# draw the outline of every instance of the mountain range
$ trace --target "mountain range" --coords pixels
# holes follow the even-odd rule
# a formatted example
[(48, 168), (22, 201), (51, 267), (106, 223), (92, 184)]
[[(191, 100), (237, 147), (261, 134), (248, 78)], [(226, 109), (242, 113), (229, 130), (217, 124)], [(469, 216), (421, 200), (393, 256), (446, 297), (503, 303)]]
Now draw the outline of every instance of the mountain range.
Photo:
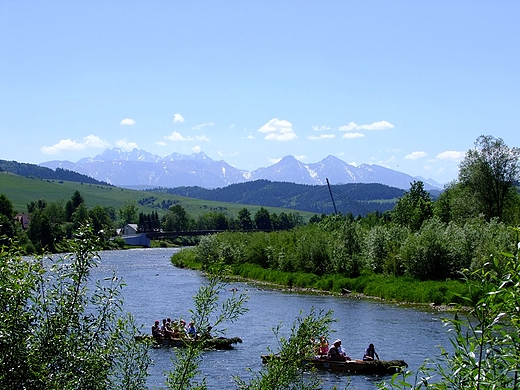
[(413, 181), (422, 181), (426, 190), (442, 190), (442, 185), (432, 180), (419, 177), (413, 177), (407, 174), (374, 164), (351, 165), (333, 156), (329, 156), (316, 163), (302, 163), (292, 156), (287, 156), (271, 166), (250, 171), (240, 170), (222, 160), (215, 161), (202, 152), (186, 155), (175, 153), (161, 157), (136, 148), (128, 152), (114, 148), (108, 149), (93, 158), (83, 158), (76, 162), (55, 160), (41, 163), (40, 166), (52, 169), (62, 168), (83, 174), (97, 180), (121, 187), (134, 188), (172, 188), (186, 186), (196, 186), (209, 189), (225, 187), (229, 185), (258, 180), (264, 180), (311, 185), (325, 185), (328, 178), (329, 184), (370, 183), (378, 183), (397, 188), (408, 190)]

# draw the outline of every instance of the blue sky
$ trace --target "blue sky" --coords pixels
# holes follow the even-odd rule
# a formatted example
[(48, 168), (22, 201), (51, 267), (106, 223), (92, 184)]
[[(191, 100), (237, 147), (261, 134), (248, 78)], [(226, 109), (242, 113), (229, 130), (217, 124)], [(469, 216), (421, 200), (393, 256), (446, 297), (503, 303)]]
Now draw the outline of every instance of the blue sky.
[(214, 160), (223, 160), (240, 169), (249, 170), (269, 166), (288, 154), (306, 163), (316, 163), (330, 154), (352, 164), (371, 163), (445, 183), (456, 178), (461, 159), (480, 134), (501, 138), (510, 146), (520, 145), (520, 1), (282, 1), (51, 1), (0, 0), (0, 159), (37, 163), (52, 160), (75, 160), (95, 156), (107, 148), (142, 149), (162, 157), (175, 152), (186, 154), (202, 151)]

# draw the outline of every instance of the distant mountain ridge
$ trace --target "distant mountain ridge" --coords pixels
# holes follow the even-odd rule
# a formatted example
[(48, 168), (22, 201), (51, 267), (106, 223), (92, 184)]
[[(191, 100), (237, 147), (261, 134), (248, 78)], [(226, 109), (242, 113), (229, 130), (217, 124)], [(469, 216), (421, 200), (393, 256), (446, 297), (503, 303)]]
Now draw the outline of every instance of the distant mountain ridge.
[[(346, 214), (350, 212), (355, 215), (365, 215), (371, 212), (383, 212), (393, 209), (399, 197), (403, 195), (405, 190), (376, 183), (367, 184), (363, 183), (336, 185), (331, 186), (331, 191), (324, 185), (306, 185), (287, 182), (274, 182), (261, 179), (255, 181), (233, 184), (223, 188), (209, 189), (198, 187), (180, 187), (164, 189), (151, 189), (150, 192), (165, 192), (169, 194), (212, 201), (225, 202), (272, 207), (278, 207), (312, 212), (318, 214), (330, 214), (336, 211)], [(330, 191), (333, 195), (331, 198)]]
[(38, 165), (52, 169), (60, 168), (76, 172), (117, 186), (150, 188), (155, 187), (171, 188), (195, 186), (210, 189), (251, 181), (262, 180), (312, 185), (325, 185), (327, 178), (331, 184), (368, 183), (377, 183), (402, 189), (409, 189), (412, 181), (423, 180), (425, 190), (438, 190), (443, 187), (434, 181), (415, 178), (407, 174), (377, 165), (365, 164), (354, 166), (330, 155), (317, 163), (302, 163), (292, 156), (286, 156), (277, 163), (265, 168), (259, 168), (251, 172), (235, 168), (223, 160), (215, 161), (202, 152), (186, 155), (175, 153), (161, 157), (136, 148), (128, 152), (113, 147), (92, 158), (83, 158), (76, 162), (53, 160)]

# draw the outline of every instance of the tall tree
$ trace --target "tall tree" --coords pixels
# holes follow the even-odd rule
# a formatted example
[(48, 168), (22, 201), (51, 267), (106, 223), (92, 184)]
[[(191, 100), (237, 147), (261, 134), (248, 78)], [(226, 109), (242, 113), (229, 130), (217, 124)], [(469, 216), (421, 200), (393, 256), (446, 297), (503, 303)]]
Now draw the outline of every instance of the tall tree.
[(125, 206), (120, 209), (119, 210), (119, 215), (121, 224), (121, 228), (127, 224), (133, 223), (137, 223), (138, 221), (138, 209), (136, 205), (133, 203), (129, 202), (125, 204)]
[(482, 212), (489, 219), (496, 217), (503, 219), (504, 215), (504, 208), (508, 200), (517, 195), (514, 189), (515, 182), (519, 179), (520, 167), (520, 147), (508, 147), (501, 138), (481, 135), (475, 142), (475, 148), (467, 151), (464, 159), (459, 166), (459, 180), (462, 185), (468, 188), (475, 194)]
[(4, 235), (10, 238), (15, 237), (15, 227), (13, 218), (14, 214), (13, 207), (11, 201), (4, 195), (0, 193), (0, 244), (2, 241), (2, 236)]
[(178, 204), (171, 207), (170, 208), (166, 215), (164, 226), (165, 231), (179, 231), (188, 230), (190, 225), (190, 219), (185, 209), (180, 205)]
[(409, 191), (405, 192), (403, 196), (398, 201), (392, 213), (394, 220), (401, 225), (406, 226), (415, 231), (419, 230), (423, 223), (425, 221), (433, 216), (433, 204), (431, 200), (430, 195), (424, 188), (424, 185), (422, 181), (415, 181), (411, 183), (411, 187)]
[(65, 207), (66, 215), (66, 220), (70, 222), (71, 220), (72, 222), (73, 215), (74, 213), (80, 205), (84, 204), (85, 201), (83, 197), (78, 190), (76, 190), (71, 197), (69, 201), (68, 200)]
[(251, 214), (248, 209), (244, 207), (244, 208), (239, 211), (237, 216), (238, 224), (239, 225), (241, 230), (249, 230), (253, 229), (253, 222), (251, 218)]
[(12, 203), (4, 194), (0, 194), (0, 214), (7, 216), (9, 218), (13, 218), (14, 214)]
[(255, 214), (254, 218), (257, 229), (264, 230), (271, 230), (272, 228), (272, 223), (270, 214), (268, 210), (263, 207), (261, 207)]

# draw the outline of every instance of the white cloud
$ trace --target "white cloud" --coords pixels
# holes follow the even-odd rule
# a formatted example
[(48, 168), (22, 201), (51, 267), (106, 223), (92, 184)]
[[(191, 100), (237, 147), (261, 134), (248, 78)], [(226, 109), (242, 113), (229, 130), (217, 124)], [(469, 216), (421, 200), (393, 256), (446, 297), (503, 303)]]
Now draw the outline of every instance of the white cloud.
[(215, 124), (212, 122), (208, 123), (204, 123), (193, 127), (192, 129), (195, 130), (201, 130), (203, 127), (212, 126)]
[(182, 142), (191, 141), (210, 141), (210, 139), (204, 135), (193, 137), (186, 137), (177, 132), (173, 132), (171, 135), (163, 137), (171, 141), (178, 141)]
[(167, 144), (166, 142), (162, 141), (158, 141), (155, 143), (159, 146), (166, 146)]
[(437, 159), (442, 160), (459, 160), (463, 159), (465, 155), (465, 151), (445, 151), (441, 153), (439, 153), (436, 157)]
[(193, 153), (199, 153), (201, 151), (201, 147), (198, 145), (195, 146), (191, 148), (193, 149), (191, 149)]
[(423, 151), (415, 151), (405, 156), (404, 158), (410, 160), (414, 160), (428, 156), (427, 155), (427, 153)]
[(175, 114), (174, 115), (174, 123), (180, 123), (185, 122), (185, 120), (181, 114), (177, 113)]
[(84, 138), (84, 145), (87, 147), (100, 148), (104, 148), (109, 147), (109, 143), (105, 141), (99, 137), (94, 135), (90, 135), (85, 137)]
[(298, 161), (302, 161), (307, 159), (307, 156), (303, 155), (297, 155), (299, 156), (294, 156)]
[(83, 138), (83, 142), (78, 142), (74, 140), (68, 139), (61, 140), (57, 143), (51, 146), (43, 146), (40, 150), (45, 154), (58, 154), (65, 151), (75, 150), (79, 150), (84, 149), (88, 147), (95, 148), (105, 148), (109, 146), (109, 143), (103, 140), (97, 136), (89, 135)]
[(124, 139), (116, 141), (116, 144), (118, 147), (124, 150), (130, 151), (136, 148), (137, 148), (137, 144), (134, 142), (130, 142), (125, 139)]
[(135, 125), (136, 123), (136, 121), (130, 118), (127, 118), (123, 119), (120, 123), (120, 125)]
[(289, 141), (297, 138), (297, 136), (292, 129), (292, 125), (289, 121), (285, 120), (280, 120), (277, 118), (273, 118), (257, 130), (259, 132), (268, 134), (264, 138), (265, 140), (276, 141)]
[(331, 129), (332, 128), (323, 125), (321, 126), (312, 126), (312, 130), (315, 131), (319, 132), (323, 131), (327, 131)]
[(187, 139), (179, 133), (177, 132), (173, 132), (171, 135), (163, 137), (165, 138), (172, 141), (187, 141), (190, 139)]
[(365, 135), (361, 133), (357, 132), (347, 132), (341, 137), (343, 138), (350, 139), (361, 138), (365, 137)]
[(344, 125), (339, 127), (340, 132), (341, 131), (366, 130), (382, 130), (394, 128), (394, 125), (387, 121), (384, 121), (374, 122), (370, 124), (359, 125), (352, 121), (347, 125)]
[(255, 139), (254, 135), (252, 134), (250, 134), (245, 138), (250, 139)]
[(320, 134), (315, 136), (313, 135), (307, 136), (307, 139), (312, 140), (327, 139), (331, 139), (335, 138), (335, 135), (333, 134)]
[(45, 154), (57, 154), (64, 151), (73, 150), (79, 150), (84, 148), (85, 146), (81, 143), (68, 139), (64, 139), (66, 140), (60, 140), (58, 143), (51, 146), (43, 146), (40, 150)]

